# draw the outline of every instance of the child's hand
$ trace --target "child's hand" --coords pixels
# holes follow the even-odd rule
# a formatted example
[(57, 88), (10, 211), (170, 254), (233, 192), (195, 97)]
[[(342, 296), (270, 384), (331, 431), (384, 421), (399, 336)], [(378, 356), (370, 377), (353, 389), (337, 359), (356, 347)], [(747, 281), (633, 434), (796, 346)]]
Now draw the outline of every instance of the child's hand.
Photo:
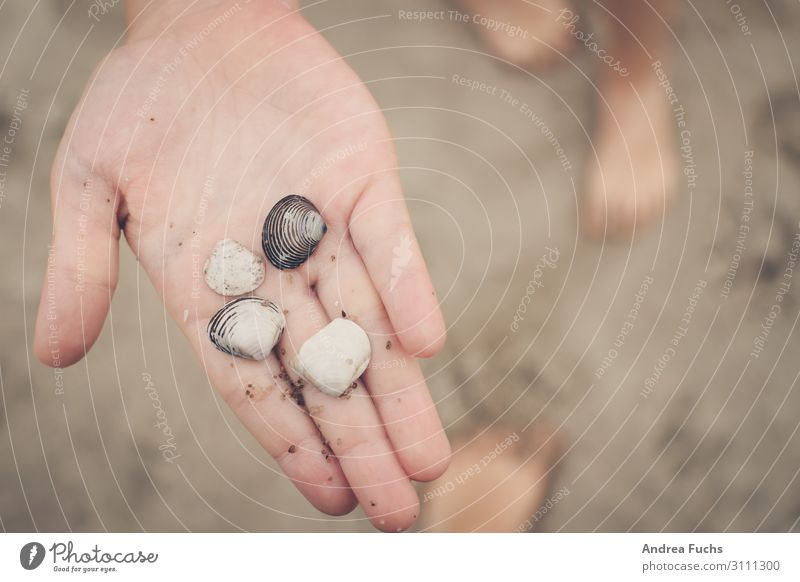
[[(117, 280), (119, 234), (123, 234), (192, 345), (219, 393), (300, 490), (318, 508), (333, 515), (349, 512), (358, 499), (375, 527), (393, 532), (411, 526), (420, 508), (409, 478), (428, 481), (442, 474), (448, 462), (449, 446), (417, 363), (408, 355), (433, 356), (444, 343), (445, 330), (431, 282), (408, 218), (397, 175), (393, 145), (381, 113), (354, 72), (305, 20), (278, 2), (165, 1), (132, 22), (128, 45), (112, 53), (98, 68), (68, 126), (52, 172), (54, 223), (54, 305), (43, 296), (37, 325), (36, 353), (48, 365), (54, 340), (63, 365), (78, 361), (99, 335)], [(260, 254), (261, 226), (271, 205), (287, 194), (305, 194), (320, 210), (330, 228), (311, 259), (295, 271), (278, 271), (268, 264), (266, 282), (255, 292), (286, 309), (287, 328), (274, 354), (265, 363), (236, 359), (214, 349), (205, 332), (209, 319), (225, 302), (203, 282), (202, 266), (217, 240), (232, 237)], [(279, 374), (307, 338), (342, 312), (365, 328), (372, 342), (373, 360), (350, 399), (335, 399), (307, 385), (303, 392), (308, 413), (287, 397), (289, 385)]]

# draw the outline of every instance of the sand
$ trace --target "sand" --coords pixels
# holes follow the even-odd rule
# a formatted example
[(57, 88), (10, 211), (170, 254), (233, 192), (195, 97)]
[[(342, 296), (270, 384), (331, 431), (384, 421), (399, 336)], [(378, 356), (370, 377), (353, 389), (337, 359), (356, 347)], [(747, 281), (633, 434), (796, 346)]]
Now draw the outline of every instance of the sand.
[[(800, 13), (795, 2), (740, 2), (750, 35), (724, 3), (700, 4), (675, 27), (679, 41), (667, 70), (690, 129), (692, 179), (682, 175), (680, 195), (664, 221), (631, 240), (591, 241), (579, 235), (577, 215), (584, 161), (590, 155), (597, 59), (577, 45), (566, 62), (538, 76), (515, 69), (482, 53), (471, 26), (457, 21), (413, 22), (398, 18), (398, 10), (451, 8), (444, 3), (339, 1), (316, 6), (307, 13), (370, 86), (387, 117), (397, 142), (404, 186), (451, 330), (445, 352), (424, 366), (451, 435), (471, 435), (493, 422), (518, 435), (523, 447), (532, 422), (545, 420), (555, 426), (565, 452), (552, 472), (551, 491), (567, 491), (537, 525), (544, 531), (783, 531), (800, 529), (797, 331), (799, 281), (785, 278), (789, 254), (800, 230), (800, 113), (794, 62), (800, 54)], [(2, 382), (0, 523), (5, 530), (216, 531), (370, 531), (361, 513), (333, 519), (310, 508), (212, 391), (192, 353), (127, 248), (122, 252), (120, 283), (104, 333), (85, 361), (58, 372), (36, 363), (30, 345), (50, 233), (48, 174), (59, 137), (95, 63), (117, 42), (123, 30), (119, 5), (97, 22), (87, 16), (88, 3), (48, 0), (32, 10), (27, 2), (6, 3), (0, 11), (0, 55), (11, 55), (0, 73), (0, 134), (18, 124), (0, 200), (2, 338), (0, 372)], [(743, 236), (747, 158), (752, 150), (753, 207)], [(458, 79), (476, 80), (498, 91), (466, 88)], [(769, 314), (780, 295), (781, 314), (773, 321)]]

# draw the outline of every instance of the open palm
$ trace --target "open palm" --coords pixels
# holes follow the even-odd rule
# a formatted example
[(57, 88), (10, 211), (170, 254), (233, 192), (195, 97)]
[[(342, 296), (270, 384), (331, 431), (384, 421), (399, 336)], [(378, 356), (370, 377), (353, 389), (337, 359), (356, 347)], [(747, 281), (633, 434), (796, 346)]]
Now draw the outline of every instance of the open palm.
[[(393, 532), (409, 527), (418, 514), (418, 501), (410, 480), (431, 480), (445, 471), (450, 448), (414, 356), (431, 356), (442, 346), (445, 332), (436, 297), (409, 222), (398, 179), (393, 146), (382, 115), (364, 86), (337, 53), (299, 15), (276, 2), (208, 2), (200, 8), (164, 10), (161, 27), (133, 27), (128, 43), (110, 55), (98, 68), (65, 133), (53, 170), (55, 305), (41, 304), (35, 349), (41, 360), (52, 365), (48, 343), (57, 338), (62, 364), (79, 360), (100, 333), (117, 279), (117, 245), (121, 231), (197, 353), (218, 392), (299, 489), (318, 508), (333, 515), (349, 512), (359, 501), (375, 527)], [(280, 271), (268, 265), (266, 280), (254, 293), (272, 300), (284, 310), (287, 326), (274, 354), (262, 363), (235, 358), (214, 349), (205, 332), (208, 321), (226, 300), (205, 286), (201, 268), (216, 241), (231, 237), (260, 255), (261, 226), (271, 206), (286, 194), (303, 194), (321, 210), (329, 230), (309, 261), (294, 271)], [(344, 316), (358, 323), (369, 335), (373, 354), (370, 366), (349, 398), (333, 398), (308, 385), (293, 399), (290, 362), (304, 341), (334, 318)]]

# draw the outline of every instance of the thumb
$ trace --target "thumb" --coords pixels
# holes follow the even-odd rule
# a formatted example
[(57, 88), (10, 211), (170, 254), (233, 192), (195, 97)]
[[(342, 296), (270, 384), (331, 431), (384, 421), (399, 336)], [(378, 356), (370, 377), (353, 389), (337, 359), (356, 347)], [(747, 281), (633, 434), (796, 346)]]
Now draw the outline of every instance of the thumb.
[(37, 318), (34, 350), (40, 362), (53, 367), (65, 367), (79, 361), (95, 342), (102, 328), (117, 281), (118, 273), (118, 247), (120, 230), (117, 218), (118, 197), (116, 187), (94, 174), (81, 170), (79, 163), (67, 161), (54, 167), (51, 183), (53, 195), (53, 239), (49, 248), (46, 270)]

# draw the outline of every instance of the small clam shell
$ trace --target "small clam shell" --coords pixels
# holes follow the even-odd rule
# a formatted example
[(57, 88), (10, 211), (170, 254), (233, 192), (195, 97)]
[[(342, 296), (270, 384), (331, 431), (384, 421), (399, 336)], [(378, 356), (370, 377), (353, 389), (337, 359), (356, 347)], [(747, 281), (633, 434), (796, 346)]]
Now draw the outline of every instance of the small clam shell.
[(367, 367), (371, 356), (371, 346), (367, 335), (364, 330), (352, 321), (340, 318), (334, 320), (306, 341), (301, 347), (292, 364), (296, 373), (325, 393), (334, 396), (341, 396), (361, 376)]
[(220, 294), (226, 296), (242, 295), (254, 291), (263, 282), (265, 275), (265, 265), (263, 259), (252, 252), (233, 239), (223, 239), (216, 244), (204, 266), (204, 273), (205, 281), (211, 289)]
[(279, 269), (285, 270), (297, 268), (311, 255), (327, 230), (324, 220), (314, 205), (307, 198), (297, 195), (290, 195), (278, 201), (268, 214), (262, 232), (262, 243), (263, 249), (270, 263)]
[(229, 302), (220, 309), (209, 322), (207, 331), (211, 341), (219, 350), (232, 355), (253, 360), (263, 360), (268, 356), (277, 342), (285, 326), (285, 319), (280, 309), (269, 300), (253, 296), (239, 298)]

